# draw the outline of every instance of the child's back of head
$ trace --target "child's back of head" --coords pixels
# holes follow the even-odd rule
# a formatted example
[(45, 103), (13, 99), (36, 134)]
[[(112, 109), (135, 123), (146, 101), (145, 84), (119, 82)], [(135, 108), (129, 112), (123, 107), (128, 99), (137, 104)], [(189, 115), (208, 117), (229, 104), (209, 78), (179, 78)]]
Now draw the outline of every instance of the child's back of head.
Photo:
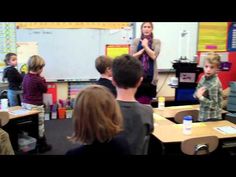
[(74, 121), (74, 129), (75, 133), (71, 139), (71, 140), (78, 141), (83, 144), (90, 144), (94, 142), (94, 141), (98, 141), (102, 143), (113, 138), (117, 134), (121, 131), (122, 127), (123, 119), (118, 103), (116, 101), (114, 96), (110, 93), (108, 89), (102, 86), (98, 85), (92, 85), (80, 91), (77, 97), (75, 103), (73, 115)]
[(37, 55), (34, 55), (30, 57), (27, 64), (28, 66), (28, 71), (37, 72), (42, 69), (45, 65), (45, 62), (43, 58)]
[(112, 67), (113, 78), (116, 83), (117, 87), (126, 89), (130, 88), (134, 88), (137, 87), (139, 82), (143, 75), (143, 68), (141, 62), (137, 59), (130, 55), (125, 54), (125, 55), (120, 56), (115, 58), (113, 62)]
[(96, 58), (95, 62), (95, 66), (97, 70), (100, 74), (105, 74), (106, 70), (111, 68), (112, 66), (112, 59), (110, 57), (104, 56), (98, 56), (100, 57)]

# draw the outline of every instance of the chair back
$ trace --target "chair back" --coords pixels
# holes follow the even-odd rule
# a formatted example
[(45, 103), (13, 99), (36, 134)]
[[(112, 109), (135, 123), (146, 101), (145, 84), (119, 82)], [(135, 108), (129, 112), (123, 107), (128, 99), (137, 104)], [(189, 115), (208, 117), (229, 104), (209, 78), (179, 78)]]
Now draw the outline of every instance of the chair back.
[(236, 112), (236, 82), (230, 82), (230, 90), (228, 98), (227, 107), (227, 111), (232, 112)]
[(219, 141), (218, 137), (214, 136), (207, 136), (203, 137), (191, 138), (186, 140), (181, 143), (181, 150), (184, 154), (191, 155), (205, 155), (210, 153), (214, 151), (218, 147)]
[(179, 124), (183, 123), (183, 120), (184, 116), (191, 115), (189, 116), (193, 116), (192, 117), (193, 122), (196, 122), (198, 120), (199, 110), (183, 110), (185, 111), (181, 111), (176, 114), (174, 118), (174, 119), (176, 123), (181, 123)]

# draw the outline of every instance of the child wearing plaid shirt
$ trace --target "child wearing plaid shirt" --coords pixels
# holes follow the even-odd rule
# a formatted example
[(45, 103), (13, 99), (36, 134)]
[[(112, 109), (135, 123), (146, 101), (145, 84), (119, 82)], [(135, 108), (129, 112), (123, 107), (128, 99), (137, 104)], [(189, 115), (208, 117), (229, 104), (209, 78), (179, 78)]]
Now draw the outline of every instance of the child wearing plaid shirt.
[(213, 52), (209, 53), (205, 59), (204, 70), (204, 75), (199, 82), (195, 92), (194, 96), (199, 99), (200, 103), (200, 108), (198, 121), (210, 121), (221, 120), (222, 118), (221, 114), (222, 102), (223, 99), (222, 94), (222, 86), (220, 81), (217, 75), (217, 73), (220, 63), (220, 56), (217, 54)]

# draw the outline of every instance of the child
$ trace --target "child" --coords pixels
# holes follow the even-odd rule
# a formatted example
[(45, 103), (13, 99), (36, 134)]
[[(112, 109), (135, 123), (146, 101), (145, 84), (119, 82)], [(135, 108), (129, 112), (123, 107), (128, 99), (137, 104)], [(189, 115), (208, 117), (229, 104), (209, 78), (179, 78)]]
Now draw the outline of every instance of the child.
[(96, 85), (92, 85), (81, 91), (78, 95), (75, 103), (73, 116), (74, 120), (74, 135), (69, 139), (82, 143), (83, 145), (77, 148), (71, 150), (67, 152), (67, 155), (109, 155), (122, 155), (129, 154), (129, 147), (127, 142), (125, 138), (120, 133), (123, 119), (120, 110), (119, 106), (116, 101), (114, 96), (110, 93), (108, 89), (102, 86)]
[(112, 73), (111, 67), (112, 65), (112, 59), (108, 57), (104, 56), (100, 56), (96, 59), (95, 64), (97, 70), (101, 75), (100, 79), (97, 82), (97, 84), (102, 85), (108, 88), (109, 88), (109, 89), (113, 94), (116, 98), (116, 89), (112, 83), (111, 81)]
[(122, 111), (124, 119), (124, 133), (128, 141), (132, 154), (137, 155), (147, 154), (147, 146), (149, 142), (149, 138), (154, 128), (153, 123), (153, 111), (150, 105), (144, 105), (140, 103), (135, 100), (135, 94), (138, 88), (142, 81), (143, 77), (143, 68), (141, 62), (132, 56), (128, 55), (123, 55), (114, 59), (112, 67), (113, 75), (113, 83), (116, 87), (117, 91), (117, 99)]
[(35, 109), (41, 111), (39, 115), (39, 138), (38, 142), (39, 148), (39, 152), (45, 152), (51, 150), (52, 147), (46, 143), (45, 133), (44, 124), (44, 112), (43, 97), (43, 93), (47, 93), (47, 85), (45, 79), (42, 77), (40, 75), (45, 65), (44, 59), (37, 55), (32, 55), (34, 56), (31, 56), (28, 62), (28, 74), (25, 75), (23, 82), (23, 100), (22, 107), (26, 108), (27, 109)]
[(21, 86), (23, 78), (16, 68), (15, 68), (17, 65), (17, 55), (14, 53), (9, 53), (5, 55), (5, 60), (4, 60), (7, 66), (4, 70), (3, 73), (3, 80), (4, 82), (6, 77), (7, 78), (9, 85), (7, 96), (9, 100), (9, 105), (11, 106), (15, 106), (20, 105), (20, 96), (22, 93)]
[(195, 97), (199, 98), (200, 104), (200, 109), (198, 121), (211, 121), (218, 120), (222, 119), (221, 113), (222, 103), (223, 98), (222, 97), (222, 86), (220, 81), (217, 75), (217, 71), (219, 67), (220, 63), (220, 56), (217, 54), (213, 52), (209, 53), (205, 59), (204, 70), (204, 75), (202, 78), (199, 82), (195, 93)]

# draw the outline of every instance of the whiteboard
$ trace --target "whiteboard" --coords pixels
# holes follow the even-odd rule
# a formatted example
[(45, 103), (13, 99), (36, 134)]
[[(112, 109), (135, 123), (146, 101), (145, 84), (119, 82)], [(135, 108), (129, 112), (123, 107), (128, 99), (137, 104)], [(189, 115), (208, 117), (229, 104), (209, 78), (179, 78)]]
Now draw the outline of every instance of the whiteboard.
[[(197, 50), (198, 28), (198, 22), (156, 22), (152, 24), (154, 24), (154, 28), (153, 32), (154, 34), (154, 38), (160, 39), (161, 41), (161, 49), (160, 54), (157, 59), (158, 61), (158, 69), (161, 70), (166, 70), (173, 69), (172, 66), (172, 61), (180, 58), (180, 56), (186, 56), (188, 59), (193, 60), (195, 55), (197, 54)], [(138, 22), (135, 26), (135, 37), (140, 37), (140, 32), (141, 34), (140, 28), (142, 23)], [(183, 34), (183, 38), (182, 36), (181, 34)]]
[[(124, 34), (132, 36), (134, 30), (128, 30), (129, 34), (124, 33), (124, 30), (111, 30), (89, 29), (16, 29), (16, 38), (18, 42), (37, 42), (38, 46), (39, 54), (45, 59), (46, 63), (43, 73), (47, 81), (64, 80), (87, 80), (96, 79), (100, 76), (95, 67), (95, 59), (100, 55), (105, 55), (105, 48), (106, 44), (130, 44), (131, 42), (127, 36), (123, 36)], [(20, 64), (20, 58), (18, 58), (19, 62)]]

